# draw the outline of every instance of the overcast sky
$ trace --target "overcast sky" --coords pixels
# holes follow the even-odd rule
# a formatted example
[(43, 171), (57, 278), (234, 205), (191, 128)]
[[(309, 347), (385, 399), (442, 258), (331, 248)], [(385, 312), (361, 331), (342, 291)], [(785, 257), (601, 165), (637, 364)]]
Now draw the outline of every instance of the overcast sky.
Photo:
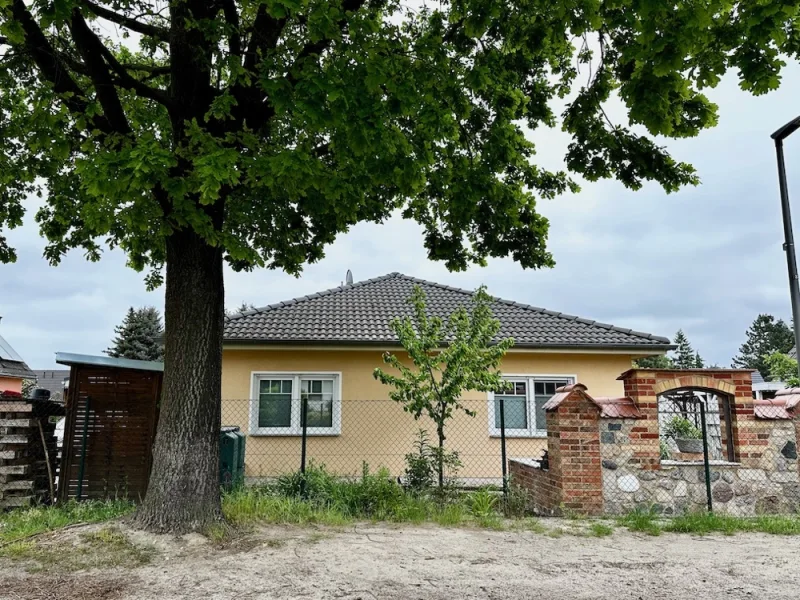
[[(226, 303), (234, 308), (244, 301), (260, 306), (340, 285), (348, 268), (358, 281), (395, 271), (471, 290), (483, 283), (496, 296), (670, 337), (681, 327), (706, 360), (727, 366), (744, 338), (744, 332), (758, 313), (770, 313), (788, 320), (790, 310), (774, 152), (769, 133), (799, 113), (800, 68), (786, 70), (784, 87), (769, 96), (754, 98), (739, 90), (732, 76), (709, 94), (720, 106), (720, 125), (695, 139), (665, 142), (675, 157), (696, 165), (703, 184), (668, 196), (655, 184), (634, 193), (613, 181), (584, 185), (581, 193), (541, 202), (540, 209), (551, 221), (549, 246), (558, 264), (552, 271), (526, 271), (510, 260), (493, 260), (488, 267), (450, 274), (441, 264), (429, 262), (422, 248), (420, 230), (415, 224), (396, 219), (383, 225), (361, 224), (339, 238), (321, 262), (307, 267), (300, 279), (273, 270), (244, 274), (226, 273)], [(123, 253), (107, 251), (100, 263), (87, 263), (78, 251), (71, 253), (58, 268), (49, 267), (42, 257), (43, 244), (30, 211), (24, 226), (8, 236), (19, 252), (18, 263), (0, 266), (0, 332), (34, 369), (54, 368), (55, 351), (98, 354), (108, 347), (114, 328), (130, 306), (163, 306), (163, 289), (146, 293), (142, 276), (126, 267)], [(535, 134), (540, 164), (558, 169), (567, 141), (560, 131)], [(788, 170), (796, 217), (800, 223), (800, 134), (787, 142)]]

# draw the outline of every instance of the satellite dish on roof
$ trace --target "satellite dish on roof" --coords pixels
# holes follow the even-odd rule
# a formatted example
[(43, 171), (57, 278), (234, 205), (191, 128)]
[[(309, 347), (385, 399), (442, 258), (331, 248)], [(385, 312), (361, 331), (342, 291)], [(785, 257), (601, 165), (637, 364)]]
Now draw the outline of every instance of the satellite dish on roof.
[(346, 275), (346, 285), (353, 285), (353, 276), (352, 271), (348, 269)]

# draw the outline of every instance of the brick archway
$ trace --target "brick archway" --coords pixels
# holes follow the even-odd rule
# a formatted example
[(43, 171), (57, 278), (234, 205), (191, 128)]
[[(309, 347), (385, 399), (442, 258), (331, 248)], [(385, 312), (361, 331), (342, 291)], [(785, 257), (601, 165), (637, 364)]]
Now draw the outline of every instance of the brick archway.
[(694, 388), (717, 391), (728, 396), (734, 396), (736, 392), (736, 386), (728, 380), (723, 380), (705, 375), (693, 375), (691, 376), (682, 376), (659, 380), (658, 379), (653, 388), (654, 395), (658, 395), (681, 388)]

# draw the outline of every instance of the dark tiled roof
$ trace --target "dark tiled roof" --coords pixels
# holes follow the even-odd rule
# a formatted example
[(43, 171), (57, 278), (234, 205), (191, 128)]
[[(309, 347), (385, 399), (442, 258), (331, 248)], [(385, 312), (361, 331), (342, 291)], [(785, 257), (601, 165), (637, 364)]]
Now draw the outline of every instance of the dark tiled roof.
[(797, 359), (797, 349), (796, 347), (792, 347), (788, 354), (791, 358)]
[(34, 379), (35, 377), (34, 373), (29, 369), (27, 365), (23, 362), (0, 359), (0, 377), (5, 377), (25, 379)]
[[(225, 341), (234, 343), (396, 344), (396, 337), (389, 327), (392, 318), (412, 314), (407, 301), (415, 285), (420, 285), (427, 295), (428, 309), (431, 315), (446, 318), (457, 308), (469, 304), (472, 292), (393, 273), (388, 275), (253, 310), (225, 319)], [(669, 339), (496, 298), (492, 303), (493, 314), (501, 321), (500, 337), (513, 337), (517, 347), (551, 348), (622, 348), (636, 350), (669, 349)]]

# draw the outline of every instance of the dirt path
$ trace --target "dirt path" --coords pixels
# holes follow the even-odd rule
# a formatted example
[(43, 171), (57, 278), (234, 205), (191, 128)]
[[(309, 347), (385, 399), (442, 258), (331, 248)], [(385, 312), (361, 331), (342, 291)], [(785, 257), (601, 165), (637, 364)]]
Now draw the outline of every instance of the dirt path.
[[(308, 528), (269, 528), (256, 547), (219, 552), (203, 546), (162, 544), (162, 555), (153, 564), (136, 570), (76, 575), (60, 583), (78, 590), (83, 582), (98, 585), (104, 576), (115, 583), (104, 596), (93, 594), (88, 597), (125, 600), (206, 598), (213, 599), (337, 599), (342, 600), (506, 598), (647, 600), (673, 598), (697, 600), (797, 598), (800, 594), (800, 538), (748, 534), (732, 537), (714, 536), (698, 537), (670, 534), (655, 538), (619, 532), (603, 539), (565, 535), (557, 538), (526, 532), (506, 532), (428, 527), (361, 525), (339, 532), (316, 531)], [(71, 595), (33, 595), (37, 576), (32, 574), (0, 588), (0, 598), (79, 598)]]

